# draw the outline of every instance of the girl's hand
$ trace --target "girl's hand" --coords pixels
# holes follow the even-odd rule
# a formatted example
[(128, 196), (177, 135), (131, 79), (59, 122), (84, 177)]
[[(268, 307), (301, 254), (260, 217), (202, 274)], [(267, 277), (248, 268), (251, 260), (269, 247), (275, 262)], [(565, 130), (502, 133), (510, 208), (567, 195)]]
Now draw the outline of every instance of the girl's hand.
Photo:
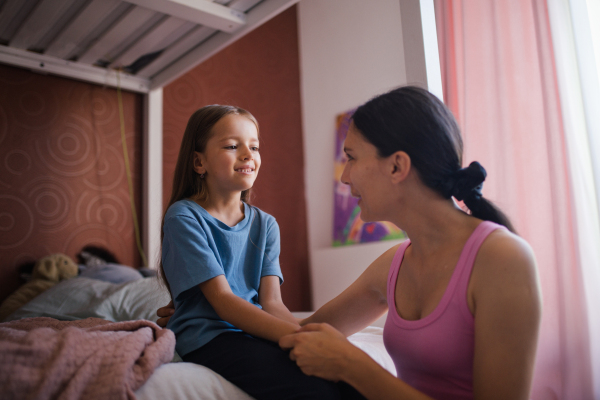
[(290, 358), (297, 363), (297, 364), (306, 375), (315, 376), (333, 381), (338, 381), (343, 379), (352, 364), (351, 360), (353, 355), (358, 349), (347, 340), (343, 334), (328, 324), (324, 323), (312, 323), (304, 326), (296, 333), (282, 337), (279, 342), (280, 347), (284, 349), (291, 349), (290, 354)]
[(156, 322), (160, 327), (164, 328), (166, 327), (168, 322), (175, 311), (173, 303), (173, 301), (170, 301), (168, 305), (162, 307), (157, 310), (157, 316), (160, 317)]

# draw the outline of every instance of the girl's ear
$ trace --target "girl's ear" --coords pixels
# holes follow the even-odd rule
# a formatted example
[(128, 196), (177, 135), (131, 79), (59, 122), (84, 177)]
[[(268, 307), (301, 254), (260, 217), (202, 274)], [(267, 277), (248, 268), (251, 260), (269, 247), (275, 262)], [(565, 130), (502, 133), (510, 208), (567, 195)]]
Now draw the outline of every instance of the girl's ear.
[(406, 153), (402, 151), (399, 151), (389, 156), (392, 182), (397, 183), (404, 181), (409, 174), (412, 167), (410, 156)]
[(202, 153), (198, 152), (194, 152), (193, 167), (195, 172), (199, 174), (203, 174), (206, 173), (206, 169), (203, 165), (202, 157)]

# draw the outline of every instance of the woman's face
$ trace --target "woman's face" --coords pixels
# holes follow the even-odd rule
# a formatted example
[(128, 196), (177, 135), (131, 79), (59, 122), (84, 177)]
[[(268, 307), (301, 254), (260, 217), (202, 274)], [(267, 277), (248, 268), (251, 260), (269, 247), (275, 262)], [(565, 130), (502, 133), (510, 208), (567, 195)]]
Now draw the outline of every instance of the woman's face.
[(349, 128), (344, 144), (344, 150), (348, 159), (341, 178), (342, 182), (350, 186), (352, 196), (359, 199), (358, 204), (361, 209), (361, 219), (366, 222), (386, 220), (386, 213), (389, 203), (386, 204), (391, 194), (388, 189), (385, 171), (387, 164), (386, 159), (379, 157), (375, 146), (367, 141), (352, 123)]

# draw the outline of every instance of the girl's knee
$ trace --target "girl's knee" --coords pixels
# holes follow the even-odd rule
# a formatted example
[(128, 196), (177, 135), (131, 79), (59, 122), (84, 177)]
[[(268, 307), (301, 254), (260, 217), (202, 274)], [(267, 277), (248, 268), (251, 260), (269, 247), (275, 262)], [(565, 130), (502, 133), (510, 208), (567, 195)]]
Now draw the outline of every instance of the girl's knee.
[(298, 397), (293, 397), (294, 399), (329, 400), (337, 400), (341, 399), (340, 391), (335, 383), (330, 381), (314, 377), (307, 377), (306, 381), (298, 389)]

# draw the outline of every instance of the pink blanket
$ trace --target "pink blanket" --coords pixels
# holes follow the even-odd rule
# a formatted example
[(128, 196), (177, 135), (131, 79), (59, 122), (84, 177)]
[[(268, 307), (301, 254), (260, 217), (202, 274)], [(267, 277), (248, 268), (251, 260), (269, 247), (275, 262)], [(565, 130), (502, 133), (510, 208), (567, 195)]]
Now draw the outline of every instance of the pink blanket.
[(144, 320), (119, 322), (115, 323), (95, 318), (73, 321), (60, 321), (50, 318), (40, 317), (20, 320), (0, 324), (0, 389), (2, 399), (135, 399), (134, 393), (149, 377), (156, 367), (171, 360), (174, 352), (175, 338), (172, 331), (160, 328), (155, 323)]

